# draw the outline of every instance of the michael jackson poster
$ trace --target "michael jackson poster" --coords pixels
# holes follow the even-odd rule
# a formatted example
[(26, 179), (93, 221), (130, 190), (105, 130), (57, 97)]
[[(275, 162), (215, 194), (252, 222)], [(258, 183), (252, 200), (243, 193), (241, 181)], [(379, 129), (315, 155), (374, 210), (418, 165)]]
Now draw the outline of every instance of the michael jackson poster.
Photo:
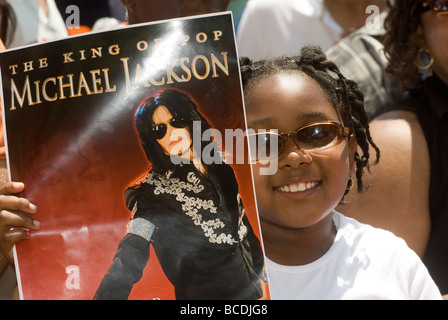
[(246, 130), (238, 63), (231, 13), (220, 13), (130, 26), (108, 31), (87, 34), (6, 51), (0, 54), (3, 116), (10, 180), (24, 182), (26, 187), (23, 195), (39, 207), (36, 217), (42, 228), (15, 246), (15, 258), (20, 297), (24, 299), (262, 299), (269, 298), (250, 168), (247, 159)]

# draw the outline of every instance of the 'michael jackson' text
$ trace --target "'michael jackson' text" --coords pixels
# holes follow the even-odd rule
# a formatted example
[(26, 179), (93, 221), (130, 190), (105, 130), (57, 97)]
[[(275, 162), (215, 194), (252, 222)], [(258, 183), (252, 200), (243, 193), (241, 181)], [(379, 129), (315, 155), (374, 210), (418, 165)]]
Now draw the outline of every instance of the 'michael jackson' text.
[[(208, 34), (199, 31), (191, 40), (190, 35), (182, 35), (174, 39), (154, 39), (149, 42), (143, 40), (136, 43), (135, 49), (143, 53), (151, 49), (153, 51), (144, 58), (135, 62), (129, 57), (120, 57), (120, 47), (117, 43), (106, 47), (98, 47), (62, 53), (60, 63), (68, 65), (81, 62), (85, 60), (100, 59), (107, 55), (120, 58), (113, 66), (46, 77), (33, 79), (33, 75), (41, 69), (51, 68), (51, 64), (47, 57), (8, 66), (11, 77), (10, 89), (11, 99), (8, 108), (11, 111), (29, 106), (71, 98), (108, 93), (122, 92), (123, 99), (128, 98), (132, 91), (142, 87), (159, 86), (191, 81), (192, 79), (203, 80), (210, 77), (215, 78), (221, 75), (229, 76), (229, 69), (226, 51), (218, 53), (198, 54), (191, 56), (174, 57), (175, 47), (187, 45), (189, 41), (195, 41), (201, 43), (208, 41), (218, 41), (222, 35), (222, 31), (216, 30)], [(115, 65), (119, 66), (123, 79), (114, 84), (113, 80), (117, 81), (117, 77), (111, 78), (111, 73), (115, 71)], [(25, 74), (19, 81), (16, 76), (21, 73)]]

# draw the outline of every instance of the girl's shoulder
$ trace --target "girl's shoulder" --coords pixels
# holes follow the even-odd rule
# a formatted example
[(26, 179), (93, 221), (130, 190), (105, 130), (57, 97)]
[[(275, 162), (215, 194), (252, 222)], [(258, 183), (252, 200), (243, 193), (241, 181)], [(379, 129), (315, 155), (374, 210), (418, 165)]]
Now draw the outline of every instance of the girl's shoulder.
[(441, 299), (440, 294), (426, 267), (416, 253), (408, 247), (403, 239), (386, 230), (373, 227), (337, 213), (333, 215), (340, 221), (338, 233), (340, 245), (340, 261), (354, 275), (359, 278), (362, 285), (366, 283), (378, 289), (379, 296), (389, 299)]
[(368, 224), (362, 223), (353, 218), (348, 217), (334, 210), (334, 220), (338, 230), (336, 239), (344, 243), (352, 249), (352, 252), (360, 251), (373, 254), (381, 254), (387, 252), (401, 251), (410, 252), (412, 251), (403, 239), (395, 235), (390, 231), (372, 226)]

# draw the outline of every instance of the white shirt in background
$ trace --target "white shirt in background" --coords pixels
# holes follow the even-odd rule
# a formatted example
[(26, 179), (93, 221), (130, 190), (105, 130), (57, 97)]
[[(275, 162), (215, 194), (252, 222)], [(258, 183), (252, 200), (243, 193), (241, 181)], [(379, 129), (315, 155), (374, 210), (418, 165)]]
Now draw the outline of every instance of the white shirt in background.
[(249, 0), (240, 21), (237, 33), (237, 41), (239, 56), (244, 56), (256, 60), (281, 56), (298, 55), (303, 45), (318, 45), (325, 51), (338, 41), (341, 37), (343, 30), (334, 20), (324, 5), (323, 0)]
[(15, 32), (11, 43), (8, 48), (12, 48), (30, 44), (43, 41), (60, 39), (68, 36), (68, 32), (64, 21), (54, 1), (55, 0), (46, 0), (47, 4), (48, 16), (37, 0), (7, 0), (13, 9), (16, 16), (17, 24)]

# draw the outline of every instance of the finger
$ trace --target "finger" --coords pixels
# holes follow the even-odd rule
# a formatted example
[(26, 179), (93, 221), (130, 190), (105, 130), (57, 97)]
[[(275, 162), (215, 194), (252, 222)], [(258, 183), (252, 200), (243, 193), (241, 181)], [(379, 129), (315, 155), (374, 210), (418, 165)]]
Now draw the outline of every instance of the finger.
[(20, 241), (30, 238), (30, 234), (27, 230), (19, 229), (14, 229), (2, 234), (0, 244), (0, 253), (8, 259), (9, 261), (13, 261), (13, 246)]
[(21, 211), (29, 214), (33, 214), (37, 212), (37, 206), (31, 203), (28, 199), (15, 196), (11, 195), (0, 195), (0, 209), (6, 210)]
[(25, 214), (18, 212), (11, 212), (3, 209), (0, 213), (0, 233), (7, 232), (10, 228), (15, 227), (23, 227), (28, 228), (34, 230), (40, 230), (40, 222), (30, 217)]
[(0, 194), (7, 195), (16, 194), (22, 192), (24, 189), (24, 184), (21, 182), (6, 182), (0, 186)]

